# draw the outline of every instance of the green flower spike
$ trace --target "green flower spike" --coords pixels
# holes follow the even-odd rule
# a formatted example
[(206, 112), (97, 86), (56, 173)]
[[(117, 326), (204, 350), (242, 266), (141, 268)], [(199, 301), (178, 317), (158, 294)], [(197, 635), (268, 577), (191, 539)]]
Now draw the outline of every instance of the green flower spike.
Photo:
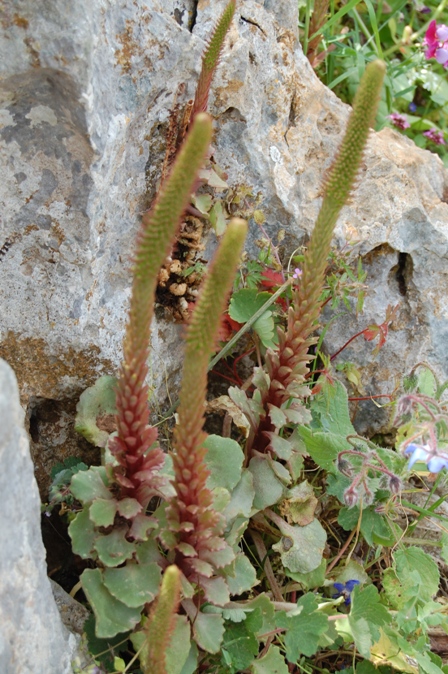
[(165, 569), (159, 594), (153, 606), (145, 628), (146, 634), (146, 640), (140, 658), (143, 674), (167, 674), (166, 663), (166, 653), (175, 627), (176, 615), (179, 607), (181, 586), (180, 571), (174, 564)]
[(269, 390), (263, 394), (263, 404), (266, 414), (260, 425), (248, 451), (253, 447), (259, 451), (265, 450), (269, 444), (269, 433), (274, 430), (267, 412), (273, 407), (279, 407), (289, 399), (298, 396), (297, 390), (304, 381), (309, 370), (308, 365), (312, 358), (309, 354), (309, 349), (317, 340), (312, 334), (316, 329), (322, 306), (320, 299), (333, 232), (342, 207), (346, 204), (354, 187), (371, 127), (374, 123), (385, 71), (385, 64), (378, 60), (368, 65), (360, 83), (343, 141), (325, 183), (323, 201), (304, 260), (298, 288), (293, 295), (293, 304), (289, 310), (287, 332), (279, 330), (279, 346), (276, 352), (268, 351), (266, 361), (270, 382)]
[(154, 491), (150, 485), (154, 474), (165, 460), (160, 448), (149, 449), (157, 437), (156, 429), (148, 425), (149, 416), (148, 403), (148, 388), (145, 382), (148, 370), (147, 363), (149, 352), (150, 330), (154, 309), (154, 303), (158, 272), (169, 252), (179, 226), (181, 217), (187, 205), (199, 171), (210, 143), (212, 130), (210, 117), (201, 113), (195, 119), (169, 175), (150, 212), (143, 217), (141, 230), (137, 242), (130, 309), (124, 344), (124, 358), (118, 382), (116, 400), (118, 436), (108, 444), (119, 465), (115, 470), (115, 478), (121, 487), (121, 497), (135, 497), (145, 508)]
[(200, 561), (203, 554), (209, 563), (214, 564), (213, 552), (219, 549), (221, 553), (227, 546), (222, 537), (223, 525), (221, 516), (212, 508), (212, 492), (205, 486), (209, 473), (204, 464), (204, 458), (207, 451), (203, 445), (206, 436), (203, 430), (206, 395), (208, 363), (215, 346), (216, 338), (237, 268), (247, 231), (247, 226), (244, 220), (234, 219), (228, 225), (203, 286), (193, 314), (186, 338), (186, 349), (178, 415), (178, 424), (175, 430), (173, 443), (174, 447), (173, 460), (175, 476), (173, 484), (177, 493), (170, 505), (167, 516), (171, 531), (179, 532), (176, 562), (187, 577), (202, 567)]
[(235, 0), (230, 0), (219, 20), (216, 26), (203, 57), (202, 66), (195, 97), (191, 115), (191, 119), (200, 112), (204, 112), (207, 108), (209, 92), (214, 73), (218, 65), (224, 42), (227, 33), (234, 15), (236, 3)]

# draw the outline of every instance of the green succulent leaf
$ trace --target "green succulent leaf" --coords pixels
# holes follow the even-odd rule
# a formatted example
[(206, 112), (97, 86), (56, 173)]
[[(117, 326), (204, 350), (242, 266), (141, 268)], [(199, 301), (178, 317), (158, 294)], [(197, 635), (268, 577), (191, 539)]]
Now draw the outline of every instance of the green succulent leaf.
[(232, 522), (236, 517), (241, 516), (248, 518), (252, 509), (252, 506), (255, 495), (253, 476), (249, 470), (243, 470), (242, 475), (240, 480), (233, 490), (231, 495), (231, 499), (223, 512), (227, 522), (228, 523)]
[(140, 619), (140, 610), (135, 608), (130, 608), (112, 596), (104, 584), (101, 571), (98, 569), (85, 569), (81, 576), (82, 586), (85, 593), (94, 612), (96, 620), (96, 636), (100, 638), (108, 638), (133, 629)]
[(284, 486), (274, 473), (269, 461), (257, 457), (253, 457), (250, 462), (248, 470), (252, 473), (255, 495), (253, 506), (258, 510), (262, 510), (278, 502), (281, 498), (284, 492)]
[[(187, 664), (189, 659), (191, 648), (190, 636), (191, 630), (189, 622), (186, 616), (182, 615), (176, 615), (174, 629), (166, 653), (166, 667), (168, 674), (183, 674), (184, 668)], [(196, 671), (197, 663), (197, 658), (194, 658), (195, 669), (190, 671)]]
[(235, 441), (229, 438), (225, 438), (215, 435), (209, 435), (203, 444), (207, 449), (207, 453), (205, 459), (205, 463), (210, 472), (207, 482), (207, 488), (212, 489), (219, 487), (223, 487), (231, 492), (241, 479), (241, 471), (244, 458), (244, 454), (239, 444)]
[(99, 428), (97, 424), (98, 419), (105, 416), (114, 416), (117, 412), (115, 403), (117, 379), (111, 376), (102, 376), (97, 380), (93, 386), (88, 388), (81, 395), (77, 407), (77, 413), (75, 421), (75, 430), (86, 438), (92, 444), (99, 447), (105, 447), (109, 436), (109, 433)]
[(260, 582), (257, 579), (256, 572), (249, 559), (243, 554), (237, 554), (237, 555), (232, 567), (232, 572), (229, 572), (227, 578), (227, 582), (231, 595), (240, 595), (250, 590)]
[(283, 656), (277, 646), (271, 645), (267, 653), (262, 657), (254, 661), (251, 666), (251, 674), (288, 674), (289, 670), (286, 664)]
[(112, 567), (116, 567), (120, 565), (132, 556), (135, 551), (135, 543), (131, 543), (126, 540), (127, 527), (114, 529), (110, 534), (99, 536), (95, 542), (95, 548), (101, 561), (107, 566)]
[(90, 503), (97, 499), (112, 500), (113, 497), (107, 486), (107, 479), (105, 467), (100, 466), (94, 466), (85, 471), (80, 471), (73, 476), (71, 483), (71, 490), (76, 499), (83, 503)]
[(103, 583), (114, 597), (126, 605), (132, 608), (137, 608), (153, 601), (158, 592), (161, 579), (161, 569), (156, 563), (142, 564), (137, 564), (129, 561), (126, 565), (120, 568), (106, 568), (103, 575)]
[(118, 501), (117, 505), (117, 509), (120, 515), (121, 515), (127, 519), (134, 519), (142, 510), (142, 506), (136, 499), (132, 498), (125, 498)]
[(217, 614), (207, 614), (199, 612), (196, 617), (193, 626), (193, 635), (199, 647), (209, 653), (219, 653), (224, 633), (224, 622), (222, 616)]
[(224, 578), (215, 576), (211, 578), (205, 578), (201, 579), (201, 587), (203, 588), (205, 597), (211, 603), (218, 606), (222, 606), (230, 601), (229, 590), (228, 586)]
[(72, 549), (74, 553), (78, 555), (83, 559), (96, 558), (96, 554), (94, 548), (96, 539), (98, 535), (90, 518), (88, 506), (85, 506), (82, 511), (79, 512), (69, 526), (68, 531), (72, 541)]
[(89, 516), (93, 523), (98, 527), (107, 527), (113, 524), (117, 508), (117, 501), (114, 499), (95, 499), (89, 509)]
[(271, 547), (280, 553), (283, 565), (293, 572), (305, 573), (309, 573), (319, 567), (322, 560), (322, 556), (326, 541), (326, 533), (319, 521), (316, 519), (306, 526), (292, 526), (285, 524), (281, 529), (283, 536), (278, 542)]
[(318, 567), (312, 571), (307, 573), (292, 572), (286, 568), (285, 571), (286, 575), (292, 579), (298, 582), (307, 590), (312, 590), (324, 586), (325, 580), (326, 568), (327, 564), (325, 559), (322, 559)]

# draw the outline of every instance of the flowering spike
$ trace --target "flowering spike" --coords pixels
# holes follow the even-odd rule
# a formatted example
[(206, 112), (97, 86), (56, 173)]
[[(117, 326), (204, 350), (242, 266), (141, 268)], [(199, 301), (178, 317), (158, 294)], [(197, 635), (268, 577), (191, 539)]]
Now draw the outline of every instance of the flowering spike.
[[(222, 535), (221, 516), (212, 509), (212, 495), (206, 484), (209, 473), (204, 464), (206, 450), (202, 444), (205, 438), (203, 428), (207, 381), (207, 370), (210, 356), (213, 352), (222, 317), (234, 278), (248, 227), (244, 221), (234, 218), (228, 225), (198, 298), (186, 336), (186, 348), (177, 424), (173, 442), (175, 449), (173, 460), (175, 477), (173, 482), (177, 495), (170, 504), (168, 519), (183, 529), (178, 545), (189, 543), (201, 557), (201, 551), (211, 550), (209, 543), (212, 535)], [(181, 553), (177, 561), (188, 577), (190, 568), (188, 561), (183, 565)], [(187, 521), (191, 524), (186, 532), (184, 525)]]
[[(147, 452), (156, 439), (157, 430), (149, 427), (148, 388), (145, 382), (148, 370), (149, 341), (158, 271), (169, 251), (178, 228), (180, 220), (194, 186), (196, 175), (202, 164), (211, 139), (211, 120), (206, 114), (197, 115), (187, 136), (169, 176), (164, 183), (151, 211), (143, 217), (141, 229), (137, 242), (129, 317), (124, 344), (124, 357), (118, 382), (116, 400), (118, 437), (110, 442), (110, 451), (118, 458), (120, 465), (115, 470), (121, 486), (121, 497), (129, 496), (137, 498), (145, 507), (152, 495), (150, 476), (159, 469), (163, 462), (163, 452), (157, 447)], [(134, 485), (128, 488), (129, 481)]]
[(202, 66), (190, 119), (200, 112), (205, 112), (207, 108), (209, 92), (214, 73), (217, 67), (223, 46), (225, 37), (230, 26), (235, 10), (236, 0), (230, 0), (223, 12), (217, 24), (203, 56)]
[[(377, 60), (367, 66), (359, 87), (342, 144), (329, 173), (325, 186), (323, 202), (303, 261), (300, 278), (297, 289), (293, 291), (293, 305), (289, 308), (287, 332), (284, 340), (281, 340), (273, 363), (274, 353), (267, 351), (267, 366), (271, 379), (271, 384), (268, 392), (262, 395), (264, 408), (267, 415), (263, 418), (251, 445), (247, 446), (247, 452), (251, 451), (253, 447), (259, 451), (265, 450), (268, 443), (266, 432), (273, 431), (268, 415), (269, 405), (279, 407), (290, 398), (298, 396), (293, 390), (306, 376), (311, 358), (308, 354), (310, 346), (317, 341), (312, 337), (321, 309), (319, 299), (323, 285), (332, 236), (340, 211), (347, 201), (355, 182), (361, 164), (363, 152), (375, 117), (385, 71), (385, 64), (381, 61)], [(289, 367), (290, 374), (282, 375), (285, 366)]]
[(166, 663), (166, 654), (175, 625), (175, 618), (179, 607), (181, 584), (180, 572), (177, 566), (172, 565), (166, 568), (162, 580), (161, 588), (145, 627), (146, 639), (140, 658), (140, 662), (144, 674), (167, 674)]

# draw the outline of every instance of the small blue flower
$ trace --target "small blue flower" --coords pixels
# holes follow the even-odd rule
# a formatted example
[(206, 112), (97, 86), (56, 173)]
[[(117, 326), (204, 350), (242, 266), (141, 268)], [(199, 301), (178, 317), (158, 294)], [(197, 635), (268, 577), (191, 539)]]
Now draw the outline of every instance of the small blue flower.
[(404, 449), (404, 454), (410, 455), (410, 461), (409, 459), (408, 469), (411, 469), (416, 462), (421, 461), (426, 463), (430, 472), (436, 473), (444, 468), (448, 469), (448, 453), (437, 452), (437, 450), (433, 450), (427, 445), (419, 445), (415, 443), (411, 443)]
[(351, 601), (351, 593), (356, 585), (360, 585), (360, 581), (352, 579), (353, 580), (348, 580), (345, 584), (343, 583), (336, 582), (333, 584), (334, 588), (337, 592), (333, 598), (344, 597), (344, 601), (345, 605), (350, 605)]
[(409, 105), (409, 111), (413, 113), (414, 112), (417, 110), (417, 104), (413, 102), (412, 101)]
[(409, 460), (408, 469), (411, 469), (414, 464), (418, 461), (427, 462), (430, 457), (430, 448), (426, 445), (419, 445), (415, 443), (410, 443), (404, 451), (404, 455), (405, 454), (411, 455)]
[(437, 456), (433, 456), (427, 463), (430, 472), (435, 473), (439, 472), (443, 468), (448, 468), (448, 457)]

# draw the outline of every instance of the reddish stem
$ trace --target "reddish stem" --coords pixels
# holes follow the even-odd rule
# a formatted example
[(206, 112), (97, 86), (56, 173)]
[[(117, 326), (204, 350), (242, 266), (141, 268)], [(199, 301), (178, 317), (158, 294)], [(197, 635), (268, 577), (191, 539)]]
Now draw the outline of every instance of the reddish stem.
[(330, 361), (332, 361), (356, 338), (364, 334), (364, 330), (362, 330), (351, 337), (339, 350), (330, 357)]

